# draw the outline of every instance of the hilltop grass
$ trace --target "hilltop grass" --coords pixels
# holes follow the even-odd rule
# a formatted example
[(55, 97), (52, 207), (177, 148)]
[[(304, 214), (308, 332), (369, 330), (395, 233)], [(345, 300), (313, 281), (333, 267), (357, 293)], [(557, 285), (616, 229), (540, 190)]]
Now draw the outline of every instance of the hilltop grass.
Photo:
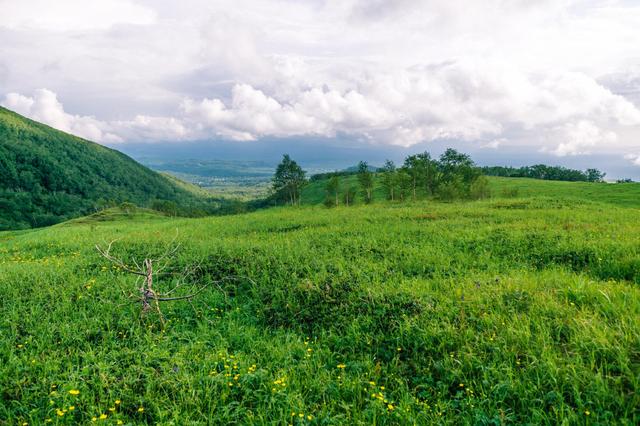
[[(640, 272), (640, 211), (626, 207), (626, 193), (612, 194), (608, 204), (576, 199), (580, 186), (567, 186), (570, 197), (550, 197), (542, 182), (538, 193), (521, 198), (451, 203), (424, 201), (403, 204), (383, 202), (329, 210), (323, 207), (275, 208), (244, 215), (199, 219), (143, 218), (80, 222), (25, 232), (0, 233), (0, 424), (67, 424), (99, 422), (106, 424), (383, 424), (637, 424), (640, 420)], [(175, 262), (178, 267), (201, 262), (201, 272), (194, 278), (199, 284), (235, 277), (205, 291), (193, 302), (171, 302), (162, 307), (169, 323), (164, 331), (152, 314), (141, 320), (139, 305), (128, 303), (121, 290), (135, 291), (135, 280), (98, 256), (93, 245), (120, 237), (113, 252), (128, 259), (161, 253), (177, 234), (182, 247)], [(160, 290), (172, 287), (170, 279), (155, 283)], [(591, 184), (616, 189), (624, 186)], [(537, 182), (523, 182), (533, 190)]]

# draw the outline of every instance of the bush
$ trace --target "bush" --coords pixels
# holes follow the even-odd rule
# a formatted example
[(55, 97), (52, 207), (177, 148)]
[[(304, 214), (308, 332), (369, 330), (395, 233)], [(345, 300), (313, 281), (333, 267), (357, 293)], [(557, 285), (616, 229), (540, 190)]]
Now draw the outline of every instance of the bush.
[(336, 207), (335, 198), (330, 196), (327, 196), (325, 199), (323, 204), (328, 208)]
[(470, 198), (476, 200), (490, 198), (491, 196), (491, 192), (489, 186), (489, 182), (486, 176), (482, 176), (477, 177), (471, 184), (470, 189)]
[(443, 201), (452, 201), (458, 199), (465, 198), (466, 192), (463, 183), (459, 177), (456, 177), (450, 181), (443, 184), (438, 188), (437, 194), (439, 199)]

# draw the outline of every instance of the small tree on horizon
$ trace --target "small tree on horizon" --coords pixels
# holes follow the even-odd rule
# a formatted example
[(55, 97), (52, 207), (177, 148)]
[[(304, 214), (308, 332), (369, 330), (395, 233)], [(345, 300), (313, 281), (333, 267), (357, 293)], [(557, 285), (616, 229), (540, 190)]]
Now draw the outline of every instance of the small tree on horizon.
[(369, 169), (368, 163), (364, 161), (360, 161), (358, 165), (358, 180), (360, 184), (366, 203), (371, 203), (373, 200), (373, 173)]
[(398, 193), (400, 200), (404, 201), (412, 191), (412, 178), (404, 166), (403, 168), (398, 169), (397, 174), (398, 186), (399, 188)]
[(397, 193), (398, 182), (397, 175), (397, 171), (394, 162), (390, 160), (386, 160), (385, 164), (382, 169), (382, 184), (387, 194), (387, 198), (393, 201), (395, 200)]
[(277, 167), (273, 180), (273, 188), (277, 194), (281, 195), (291, 203), (291, 205), (300, 205), (300, 191), (306, 182), (306, 173), (288, 154), (284, 154), (281, 162)]
[(328, 180), (325, 189), (327, 192), (328, 201), (332, 199), (334, 205), (337, 206), (339, 205), (340, 181), (340, 176), (336, 171)]
[(420, 158), (416, 155), (409, 155), (405, 160), (403, 168), (410, 177), (411, 181), (411, 191), (413, 200), (416, 200), (417, 195), (416, 192), (418, 185), (421, 180), (423, 173)]

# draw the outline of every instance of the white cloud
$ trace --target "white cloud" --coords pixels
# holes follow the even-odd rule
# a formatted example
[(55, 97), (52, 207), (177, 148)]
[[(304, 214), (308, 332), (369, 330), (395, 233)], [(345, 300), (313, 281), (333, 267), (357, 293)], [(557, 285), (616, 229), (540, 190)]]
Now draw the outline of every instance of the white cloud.
[(58, 0), (54, 1), (44, 0), (0, 0), (0, 8), (2, 12), (0, 16), (0, 26), (12, 29), (28, 30), (78, 31), (107, 29), (116, 24), (130, 24), (147, 25), (152, 23), (155, 18), (155, 14), (152, 10), (138, 5), (128, 0), (99, 0), (95, 1), (75, 0)]
[(600, 143), (606, 147), (617, 140), (617, 136), (614, 132), (602, 130), (590, 122), (583, 120), (576, 123), (568, 123), (551, 130), (551, 138), (560, 142), (555, 149), (550, 152), (558, 156), (591, 154), (591, 150)]
[[(561, 156), (603, 152), (622, 155), (640, 149), (640, 113), (637, 90), (640, 73), (640, 53), (635, 53), (640, 35), (640, 6), (619, 0), (539, 0), (535, 1), (393, 0), (292, 1), (288, 0), (191, 0), (188, 8), (167, 0), (104, 0), (88, 6), (79, 0), (0, 2), (0, 56), (8, 70), (0, 79), (0, 93), (10, 93), (14, 107), (84, 136), (95, 134), (97, 140), (118, 137), (126, 141), (184, 140), (214, 138), (253, 140), (269, 136), (316, 135), (330, 137), (345, 134), (376, 143), (409, 146), (438, 139), (476, 141), (480, 146), (499, 149), (507, 139), (509, 146), (530, 146)], [(83, 116), (66, 114), (59, 102), (16, 94), (32, 93), (37, 87), (46, 87)]]
[(636, 166), (640, 166), (640, 154), (628, 154), (623, 157), (627, 160), (629, 160), (632, 164)]
[(498, 139), (494, 139), (481, 145), (482, 148), (493, 149), (497, 149), (502, 145), (504, 145), (507, 141), (508, 140), (504, 138), (500, 138)]
[[(477, 140), (501, 135), (506, 128), (518, 127), (527, 130), (529, 134), (554, 133), (554, 137), (537, 141), (547, 144), (546, 149), (559, 155), (586, 153), (585, 148), (614, 141), (613, 131), (594, 132), (602, 125), (640, 126), (640, 110), (624, 98), (614, 94), (583, 74), (567, 73), (541, 78), (517, 71), (459, 63), (451, 63), (436, 68), (404, 70), (391, 74), (381, 73), (370, 79), (362, 79), (357, 90), (340, 91), (331, 89), (312, 88), (288, 94), (288, 101), (280, 101), (249, 85), (241, 84), (233, 86), (230, 103), (219, 99), (188, 100), (182, 105), (186, 118), (203, 129), (210, 129), (220, 136), (241, 140), (251, 140), (265, 136), (319, 135), (332, 136), (341, 133), (365, 135), (375, 141), (406, 146), (437, 139)], [(505, 138), (494, 138), (494, 146), (500, 141)]]
[(121, 138), (107, 130), (107, 125), (93, 117), (87, 116), (72, 115), (65, 112), (63, 106), (58, 100), (56, 94), (51, 91), (44, 89), (35, 90), (33, 97), (24, 96), (16, 93), (9, 93), (0, 104), (5, 107), (35, 120), (49, 125), (55, 128), (93, 141), (102, 142), (122, 142)]
[(133, 141), (146, 141), (150, 142), (171, 140), (178, 141), (192, 138), (196, 135), (186, 127), (182, 120), (171, 117), (158, 117), (138, 115), (132, 120), (110, 122), (108, 126), (124, 138)]

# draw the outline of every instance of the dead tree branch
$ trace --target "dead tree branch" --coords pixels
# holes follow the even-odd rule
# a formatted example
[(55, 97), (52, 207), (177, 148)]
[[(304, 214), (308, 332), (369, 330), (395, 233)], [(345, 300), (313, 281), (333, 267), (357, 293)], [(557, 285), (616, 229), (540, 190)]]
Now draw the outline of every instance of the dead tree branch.
[[(168, 244), (167, 248), (163, 254), (156, 258), (152, 258), (148, 257), (144, 259), (141, 265), (134, 259), (130, 261), (135, 265), (135, 269), (127, 265), (123, 259), (113, 256), (111, 252), (113, 245), (117, 240), (113, 240), (104, 248), (96, 244), (96, 248), (99, 254), (122, 270), (126, 272), (137, 276), (136, 287), (141, 278), (143, 282), (138, 289), (139, 293), (137, 297), (132, 294), (128, 297), (132, 300), (141, 303), (143, 316), (151, 310), (156, 310), (163, 327), (165, 326), (164, 316), (160, 307), (160, 302), (186, 300), (190, 301), (209, 287), (210, 283), (204, 285), (197, 288), (195, 284), (191, 284), (191, 289), (196, 289), (191, 293), (186, 295), (169, 297), (170, 295), (183, 286), (184, 282), (200, 268), (200, 264), (188, 266), (181, 273), (174, 287), (166, 293), (158, 293), (154, 288), (154, 277), (161, 275), (173, 275), (177, 273), (171, 273), (163, 272), (171, 262), (178, 250), (181, 244), (175, 244), (176, 237)], [(159, 267), (157, 266), (160, 262), (164, 262)]]

